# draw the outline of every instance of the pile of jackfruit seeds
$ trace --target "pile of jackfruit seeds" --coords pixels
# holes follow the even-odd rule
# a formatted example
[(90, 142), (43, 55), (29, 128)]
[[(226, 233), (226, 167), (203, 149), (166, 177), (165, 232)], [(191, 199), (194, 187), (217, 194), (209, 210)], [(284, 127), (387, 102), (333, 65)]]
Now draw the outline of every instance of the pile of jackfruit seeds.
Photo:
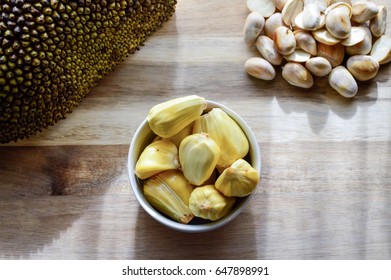
[(0, 9), (0, 143), (6, 143), (27, 137), (52, 125), (72, 111), (98, 81), (128, 55), (134, 53), (143, 43), (147, 37), (171, 17), (175, 11), (176, 0), (79, 0), (75, 1), (69, 0), (1, 0)]

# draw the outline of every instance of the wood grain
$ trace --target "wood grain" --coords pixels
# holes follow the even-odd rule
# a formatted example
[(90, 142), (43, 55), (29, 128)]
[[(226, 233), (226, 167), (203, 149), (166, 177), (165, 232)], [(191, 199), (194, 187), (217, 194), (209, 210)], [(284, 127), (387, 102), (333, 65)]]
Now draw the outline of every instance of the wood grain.
[[(151, 37), (143, 47), (102, 80), (72, 114), (55, 126), (26, 140), (0, 146), (0, 259), (391, 259), (391, 97), (390, 64), (381, 66), (378, 76), (371, 81), (359, 84), (359, 93), (353, 100), (347, 100), (337, 95), (327, 84), (327, 79), (317, 79), (314, 87), (307, 92), (290, 86), (283, 80), (279, 70), (275, 80), (268, 82), (256, 80), (246, 75), (243, 70), (244, 60), (258, 53), (243, 44), (241, 34), (244, 21), (248, 11), (243, 1), (203, 1), (187, 0), (178, 2), (176, 15)], [(222, 103), (239, 113), (254, 131), (262, 153), (261, 184), (247, 209), (233, 222), (213, 232), (191, 235), (173, 231), (157, 223), (140, 207), (130, 189), (126, 167), (129, 145), (135, 131), (151, 107), (161, 101), (185, 94), (197, 94)], [(391, 11), (390, 2), (383, 0), (375, 0), (378, 5), (383, 4)], [(387, 23), (391, 27), (391, 16)]]

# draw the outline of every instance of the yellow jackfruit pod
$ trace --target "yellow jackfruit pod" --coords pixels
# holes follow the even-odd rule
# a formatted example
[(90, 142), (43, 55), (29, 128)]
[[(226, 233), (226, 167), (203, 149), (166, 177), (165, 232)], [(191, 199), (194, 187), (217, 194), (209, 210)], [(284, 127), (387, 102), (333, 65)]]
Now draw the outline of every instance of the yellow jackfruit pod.
[(229, 167), (225, 169), (222, 173), (217, 179), (215, 183), (216, 189), (226, 196), (230, 197), (232, 196), (239, 197), (243, 197), (249, 195), (256, 187), (259, 181), (259, 176), (258, 171), (251, 166), (248, 162), (243, 159), (238, 159)]
[(171, 142), (167, 140), (157, 140), (148, 145), (142, 152), (136, 164), (135, 169), (135, 174), (141, 179), (145, 179), (157, 174), (163, 171), (168, 170), (178, 169), (180, 166), (178, 159), (178, 148)]
[(247, 138), (240, 126), (226, 113), (221, 108), (213, 108), (213, 109), (199, 118), (194, 122), (193, 129), (193, 133), (201, 133), (199, 132), (207, 133), (217, 144), (221, 150), (220, 158), (217, 164), (218, 169), (222, 170), (229, 166), (238, 159), (245, 157), (249, 150), (249, 143)]
[(151, 129), (155, 134), (164, 138), (168, 138), (173, 136), (190, 124), (201, 115), (207, 106), (207, 101), (202, 97), (195, 95), (188, 95), (190, 96), (179, 97), (156, 105), (148, 112), (147, 120)]
[(199, 186), (209, 178), (212, 174), (215, 169), (218, 160), (220, 156), (220, 149), (216, 142), (206, 134), (202, 133), (195, 133), (184, 138), (181, 143), (179, 149), (179, 159), (183, 173), (187, 180), (192, 184)]
[(149, 178), (144, 182), (143, 192), (147, 200), (154, 208), (175, 221), (185, 224), (189, 223), (194, 217), (188, 206), (189, 198), (193, 188), (184, 182), (182, 177), (175, 172), (173, 173), (167, 173), (168, 171)]
[(200, 185), (207, 185), (211, 184), (214, 185), (218, 175), (218, 172), (216, 168), (212, 173), (210, 177)]
[[(163, 140), (163, 138), (159, 136), (156, 135), (152, 140), (151, 143), (154, 142), (161, 140)], [(171, 140), (165, 139), (169, 141)]]
[(168, 140), (172, 142), (179, 148), (179, 146), (182, 140), (187, 136), (192, 134), (193, 126), (193, 122), (191, 123), (181, 130), (176, 134), (172, 136), (167, 138), (162, 138)]
[(163, 172), (156, 175), (157, 178), (161, 180), (173, 190), (181, 199), (188, 207), (189, 204), (189, 199), (191, 194), (194, 189), (194, 186), (190, 184), (181, 171), (177, 170), (168, 170)]
[(226, 215), (231, 211), (236, 200), (236, 197), (227, 197), (222, 194), (216, 189), (214, 185), (206, 185), (199, 187), (195, 188), (190, 197), (189, 202), (189, 207), (191, 211), (195, 216), (213, 221), (219, 220)]

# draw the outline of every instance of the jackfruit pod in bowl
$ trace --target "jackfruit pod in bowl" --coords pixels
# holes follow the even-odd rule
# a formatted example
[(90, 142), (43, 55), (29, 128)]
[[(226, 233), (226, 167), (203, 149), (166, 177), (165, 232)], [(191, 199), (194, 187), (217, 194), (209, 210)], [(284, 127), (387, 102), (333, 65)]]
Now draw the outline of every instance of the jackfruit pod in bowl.
[[(183, 232), (194, 233), (210, 231), (221, 227), (229, 223), (240, 215), (243, 210), (247, 207), (257, 188), (259, 188), (260, 180), (256, 189), (248, 195), (243, 197), (237, 197), (233, 206), (229, 213), (214, 221), (197, 217), (189, 217), (188, 213), (183, 214), (187, 223), (183, 223), (174, 220), (152, 206), (150, 202), (147, 198), (143, 190), (146, 180), (140, 179), (135, 172), (137, 163), (140, 156), (146, 147), (160, 138), (151, 130), (147, 118), (139, 125), (132, 138), (128, 155), (128, 171), (131, 188), (137, 200), (142, 208), (154, 219), (160, 223), (172, 229)], [(214, 101), (206, 100), (207, 105), (202, 114), (210, 112), (213, 108), (220, 108), (238, 124), (247, 138), (248, 142), (248, 152), (243, 158), (257, 171), (260, 177), (261, 171), (261, 154), (254, 133), (244, 119), (232, 110), (224, 105)], [(199, 186), (194, 187), (199, 189)]]

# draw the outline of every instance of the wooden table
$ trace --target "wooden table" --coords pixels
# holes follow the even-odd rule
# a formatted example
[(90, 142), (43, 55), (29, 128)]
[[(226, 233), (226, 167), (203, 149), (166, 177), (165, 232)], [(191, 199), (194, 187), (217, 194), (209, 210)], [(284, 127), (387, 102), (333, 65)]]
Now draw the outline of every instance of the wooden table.
[[(242, 69), (246, 59), (258, 53), (243, 44), (241, 33), (248, 10), (243, 0), (217, 0), (211, 1), (179, 0), (176, 14), (146, 42), (144, 46), (99, 83), (73, 113), (53, 127), (27, 140), (0, 146), (0, 258), (9, 259), (391, 259), (391, 64), (383, 65), (375, 79), (359, 84), (359, 93), (354, 99), (348, 100), (338, 95), (328, 86), (327, 79), (319, 78), (311, 90), (302, 90), (289, 85), (283, 79), (279, 68), (275, 80), (266, 82), (251, 78)], [(186, 94), (197, 94), (222, 103), (239, 113), (255, 132), (262, 154), (262, 181), (248, 208), (233, 222), (213, 232), (192, 235), (173, 231), (157, 223), (140, 207), (130, 189), (126, 167), (129, 145), (135, 131), (153, 104)], [(385, 0), (376, 0), (376, 4), (384, 4), (391, 12), (391, 3)], [(391, 16), (389, 16), (387, 34), (391, 34)]]

